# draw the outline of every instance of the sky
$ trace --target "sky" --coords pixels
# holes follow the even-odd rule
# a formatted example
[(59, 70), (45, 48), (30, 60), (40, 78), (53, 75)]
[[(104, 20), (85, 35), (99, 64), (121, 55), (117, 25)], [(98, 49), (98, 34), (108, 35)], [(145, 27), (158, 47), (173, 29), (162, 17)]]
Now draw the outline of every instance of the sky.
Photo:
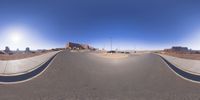
[(70, 41), (73, 42), (84, 43), (101, 49), (104, 48), (109, 50), (111, 41), (112, 39), (113, 49), (126, 50), (155, 50), (169, 48), (172, 46), (186, 46), (191, 49), (200, 50), (200, 4), (200, 0), (0, 0), (0, 49), (4, 49), (6, 45), (15, 50), (18, 48), (22, 50), (29, 46), (32, 49), (47, 49), (51, 48), (64, 47), (66, 43)]

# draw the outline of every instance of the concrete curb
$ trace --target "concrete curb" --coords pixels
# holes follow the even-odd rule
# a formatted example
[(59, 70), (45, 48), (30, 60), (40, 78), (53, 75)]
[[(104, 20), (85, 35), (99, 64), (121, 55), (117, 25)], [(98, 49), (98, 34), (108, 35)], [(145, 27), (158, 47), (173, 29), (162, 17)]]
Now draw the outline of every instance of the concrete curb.
[(59, 52), (56, 54), (44, 63), (40, 65), (36, 69), (29, 71), (26, 72), (28, 73), (25, 73), (13, 76), (0, 76), (0, 84), (15, 84), (25, 82), (33, 79), (34, 78), (35, 78), (40, 75), (47, 69), (51, 62), (52, 62)]
[(157, 56), (161, 57), (162, 61), (167, 65), (168, 65), (168, 66), (175, 74), (188, 81), (196, 83), (200, 83), (200, 75), (198, 75), (191, 73), (187, 72), (183, 70), (171, 63), (163, 57), (159, 55)]
[[(167, 58), (166, 58), (162, 55), (158, 54), (160, 56), (166, 59), (168, 62), (169, 62), (175, 66), (176, 66), (180, 69), (186, 72), (196, 75), (200, 76), (200, 72), (195, 71), (197, 72), (193, 71), (192, 71), (186, 68), (186, 66), (184, 64), (185, 67), (179, 67), (181, 66), (177, 64), (173, 62), (172, 62), (169, 60), (167, 60)], [(175, 60), (177, 59), (174, 57), (173, 59)], [(187, 66), (189, 66), (188, 64)], [(181, 57), (181, 59), (182, 59), (182, 58)], [(174, 58), (175, 58), (175, 59), (174, 59)]]

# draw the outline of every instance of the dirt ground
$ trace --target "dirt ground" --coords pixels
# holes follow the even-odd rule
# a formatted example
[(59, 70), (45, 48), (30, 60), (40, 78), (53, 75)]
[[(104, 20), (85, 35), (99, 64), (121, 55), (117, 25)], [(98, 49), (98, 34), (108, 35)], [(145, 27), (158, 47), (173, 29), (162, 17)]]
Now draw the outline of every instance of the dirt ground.
[(176, 57), (188, 59), (196, 60), (200, 60), (200, 54), (190, 54), (184, 53), (186, 54), (182, 53), (164, 53), (164, 54)]

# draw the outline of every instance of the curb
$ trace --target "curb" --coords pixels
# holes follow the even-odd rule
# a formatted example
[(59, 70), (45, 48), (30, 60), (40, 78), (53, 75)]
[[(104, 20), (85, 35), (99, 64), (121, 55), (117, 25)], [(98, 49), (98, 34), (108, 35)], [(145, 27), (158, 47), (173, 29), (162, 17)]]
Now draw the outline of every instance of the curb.
[(37, 77), (38, 76), (41, 74), (47, 69), (51, 62), (52, 62), (59, 52), (56, 54), (44, 63), (41, 65), (38, 66), (40, 67), (36, 67), (38, 68), (27, 73), (22, 74), (13, 76), (0, 76), (0, 84), (15, 84), (25, 82)]
[(161, 57), (162, 61), (167, 65), (168, 65), (169, 68), (177, 75), (186, 80), (191, 82), (200, 83), (200, 75), (193, 74), (185, 71), (177, 67), (171, 63), (163, 57), (159, 55), (157, 56)]

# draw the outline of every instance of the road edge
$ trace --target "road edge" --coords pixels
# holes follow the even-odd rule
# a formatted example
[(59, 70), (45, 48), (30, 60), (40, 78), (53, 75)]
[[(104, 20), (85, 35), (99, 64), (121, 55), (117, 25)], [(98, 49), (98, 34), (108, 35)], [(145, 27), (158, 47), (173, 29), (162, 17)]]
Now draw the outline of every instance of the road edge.
[(198, 83), (199, 85), (200, 81), (200, 75), (198, 75), (184, 71), (185, 70), (182, 70), (174, 65), (174, 64), (171, 63), (163, 57), (159, 55), (155, 54), (160, 57), (163, 62), (168, 66), (170, 70), (178, 76), (185, 80), (195, 83)]
[[(0, 76), (0, 84), (14, 84), (23, 83), (31, 80), (39, 76), (45, 72), (57, 56), (60, 52), (57, 53), (53, 56), (47, 60), (47, 61), (40, 65), (38, 65), (40, 66), (36, 68), (38, 69), (33, 70), (30, 72), (14, 76)], [(1, 82), (2, 78), (8, 78), (12, 79), (12, 78), (16, 81), (2, 81)], [(27, 78), (22, 79), (23, 76)], [(31, 75), (32, 74), (34, 75)]]

